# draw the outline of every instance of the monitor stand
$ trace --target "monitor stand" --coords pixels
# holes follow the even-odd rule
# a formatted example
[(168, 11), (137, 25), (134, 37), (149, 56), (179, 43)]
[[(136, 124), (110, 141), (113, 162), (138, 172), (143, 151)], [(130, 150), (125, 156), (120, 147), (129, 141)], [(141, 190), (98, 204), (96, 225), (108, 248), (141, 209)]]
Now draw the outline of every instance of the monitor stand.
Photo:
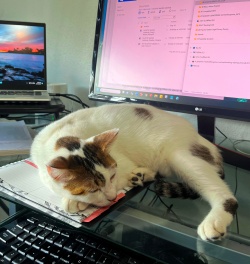
[[(221, 150), (224, 161), (224, 162), (243, 169), (250, 170), (250, 157), (247, 156), (243, 154), (239, 153), (235, 151), (219, 145), (216, 146)], [(210, 141), (210, 142), (215, 143), (215, 117), (207, 116), (197, 116), (198, 127), (198, 131), (200, 135), (201, 135)]]

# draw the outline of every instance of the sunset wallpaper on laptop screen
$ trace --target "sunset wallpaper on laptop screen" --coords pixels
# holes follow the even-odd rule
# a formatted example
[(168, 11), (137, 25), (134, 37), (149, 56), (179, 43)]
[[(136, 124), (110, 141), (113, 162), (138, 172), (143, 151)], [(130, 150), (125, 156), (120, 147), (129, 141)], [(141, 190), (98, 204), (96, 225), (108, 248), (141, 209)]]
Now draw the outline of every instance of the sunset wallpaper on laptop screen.
[(44, 83), (44, 65), (45, 49), (44, 28), (41, 26), (22, 25), (4, 24), (0, 24), (0, 82), (11, 81), (22, 81), (31, 82), (35, 84), (40, 84)]

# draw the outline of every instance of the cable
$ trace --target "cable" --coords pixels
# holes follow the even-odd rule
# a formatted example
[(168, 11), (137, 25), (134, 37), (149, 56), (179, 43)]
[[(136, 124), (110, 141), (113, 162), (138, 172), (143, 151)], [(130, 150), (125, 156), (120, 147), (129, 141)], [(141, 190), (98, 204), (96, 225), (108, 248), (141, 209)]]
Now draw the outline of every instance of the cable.
[(234, 149), (235, 150), (240, 153), (245, 155), (250, 156), (250, 152), (246, 152), (241, 150), (237, 147), (237, 145), (243, 142), (250, 142), (250, 140), (246, 140), (242, 139), (240, 140), (236, 140), (234, 141), (229, 138), (219, 129), (218, 128), (217, 126), (216, 129), (226, 138), (223, 141), (218, 144), (218, 145), (222, 144), (227, 138), (232, 144)]
[(217, 126), (215, 127), (217, 131), (221, 133), (225, 138), (226, 140), (228, 138)]
[(53, 93), (49, 93), (50, 96), (64, 97), (68, 99), (78, 103), (81, 104), (82, 107), (85, 108), (89, 108), (89, 106), (82, 101), (79, 97), (73, 94), (67, 94)]
[(173, 204), (172, 204), (169, 206), (163, 201), (161, 197), (157, 194), (156, 193), (154, 190), (151, 190), (148, 186), (148, 190), (154, 193), (155, 193), (155, 194), (158, 197), (156, 198), (155, 197), (155, 196), (153, 198), (149, 204), (151, 204), (153, 201), (153, 206), (156, 201), (155, 199), (157, 199), (159, 199), (162, 204), (167, 208), (167, 214), (172, 213), (174, 216), (179, 222), (179, 223), (183, 223), (183, 222), (178, 215), (174, 212), (172, 208), (173, 208)]
[(242, 154), (250, 156), (250, 153), (248, 152), (243, 151), (238, 148), (237, 145), (243, 142), (250, 142), (250, 140), (245, 140), (241, 139), (243, 140), (237, 140), (233, 142), (233, 146), (235, 150)]

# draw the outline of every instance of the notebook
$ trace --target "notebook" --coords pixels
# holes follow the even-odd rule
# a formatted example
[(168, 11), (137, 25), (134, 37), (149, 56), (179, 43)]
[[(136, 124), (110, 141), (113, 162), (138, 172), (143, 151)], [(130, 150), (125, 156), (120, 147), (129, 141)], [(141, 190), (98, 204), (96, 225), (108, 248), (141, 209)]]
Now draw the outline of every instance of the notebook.
[(50, 97), (47, 91), (46, 68), (46, 27), (45, 23), (22, 22), (6, 21), (0, 21), (0, 101), (24, 102), (43, 101), (50, 101)]

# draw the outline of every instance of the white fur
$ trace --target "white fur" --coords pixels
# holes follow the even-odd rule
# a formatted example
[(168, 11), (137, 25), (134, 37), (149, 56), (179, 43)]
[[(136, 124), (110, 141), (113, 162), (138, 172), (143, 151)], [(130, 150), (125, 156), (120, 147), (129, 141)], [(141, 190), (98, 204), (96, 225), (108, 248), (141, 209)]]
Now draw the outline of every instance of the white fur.
[[(120, 105), (109, 105), (77, 111), (57, 121), (43, 129), (34, 140), (31, 151), (32, 158), (38, 167), (41, 178), (48, 187), (63, 197), (64, 208), (71, 212), (83, 209), (90, 203), (102, 206), (107, 205), (110, 199), (114, 198), (117, 191), (129, 185), (130, 180), (134, 174), (141, 172), (145, 174), (144, 181), (152, 180), (156, 172), (160, 172), (164, 176), (168, 176), (173, 170), (191, 187), (202, 195), (210, 204), (212, 208), (208, 215), (198, 228), (198, 232), (202, 239), (212, 239), (216, 237), (220, 238), (234, 217), (223, 209), (225, 199), (234, 198), (231, 192), (224, 182), (219, 177), (216, 168), (198, 157), (192, 156), (189, 151), (190, 147), (195, 144), (200, 144), (207, 147), (214, 156), (220, 156), (217, 148), (197, 134), (196, 130), (183, 118), (146, 105), (122, 104)], [(54, 181), (47, 173), (46, 166), (50, 160), (59, 156), (67, 157), (68, 151), (60, 149), (56, 152), (54, 148), (56, 140), (63, 136), (75, 136), (82, 139), (82, 144), (88, 139), (103, 132), (119, 127), (119, 133), (110, 149), (110, 155), (117, 163), (116, 175), (113, 181), (109, 180), (114, 171), (100, 167), (95, 168), (105, 176), (107, 184), (102, 191), (84, 196), (73, 196), (59, 184)], [(153, 118), (146, 119), (142, 116), (135, 115), (134, 108), (145, 108), (152, 114)]]

